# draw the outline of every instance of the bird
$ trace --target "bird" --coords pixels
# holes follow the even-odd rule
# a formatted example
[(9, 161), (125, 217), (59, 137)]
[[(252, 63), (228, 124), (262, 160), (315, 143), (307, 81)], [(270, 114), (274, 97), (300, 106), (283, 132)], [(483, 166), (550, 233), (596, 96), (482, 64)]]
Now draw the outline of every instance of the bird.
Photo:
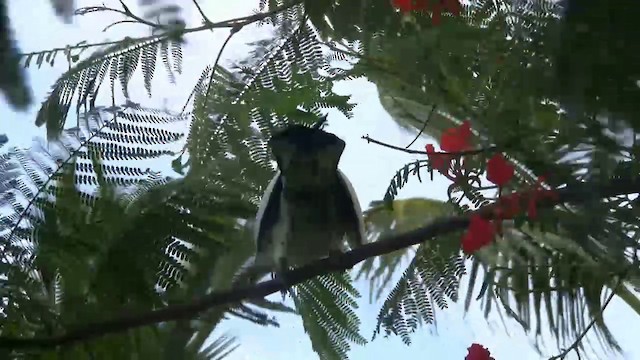
[(355, 190), (346, 175), (337, 167), (346, 145), (342, 139), (321, 129), (327, 117), (323, 117), (312, 126), (292, 124), (279, 131), (274, 133), (268, 144), (275, 158), (278, 168), (263, 194), (256, 217), (254, 232), (256, 251), (254, 266), (271, 272), (273, 278), (279, 278), (286, 282), (283, 274), (290, 266), (299, 267), (312, 261), (364, 245), (365, 237), (362, 213)]

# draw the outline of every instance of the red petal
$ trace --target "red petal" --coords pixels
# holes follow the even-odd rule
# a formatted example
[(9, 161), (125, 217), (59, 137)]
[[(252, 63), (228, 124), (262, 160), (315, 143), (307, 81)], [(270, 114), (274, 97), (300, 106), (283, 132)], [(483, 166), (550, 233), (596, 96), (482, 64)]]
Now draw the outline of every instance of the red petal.
[(536, 219), (538, 214), (537, 209), (537, 204), (540, 199), (548, 198), (553, 201), (557, 201), (559, 199), (558, 194), (554, 189), (546, 189), (542, 187), (542, 183), (545, 182), (545, 177), (540, 176), (537, 181), (535, 185), (533, 190), (529, 192), (529, 202), (528, 207), (527, 214), (530, 219)]
[(412, 0), (392, 0), (392, 6), (398, 9), (402, 12), (408, 12), (412, 10), (413, 9)]
[(427, 0), (415, 0), (415, 3), (413, 7), (413, 10), (417, 11), (424, 10), (428, 10), (429, 8), (429, 1)]
[(392, 6), (398, 9), (403, 13), (413, 11), (425, 10), (428, 9), (428, 0), (392, 0)]
[(465, 147), (465, 143), (463, 139), (460, 138), (456, 130), (457, 129), (449, 129), (443, 133), (441, 137), (441, 147), (444, 151), (449, 152), (457, 152), (464, 151)]
[(449, 152), (455, 152), (459, 147), (457, 136), (455, 129), (446, 129), (441, 136), (440, 146), (444, 151)]
[(440, 5), (439, 3), (435, 3), (438, 4), (434, 6), (432, 10), (432, 22), (434, 26), (439, 26), (441, 23), (441, 14), (442, 10)]
[[(458, 127), (450, 128), (444, 131), (441, 137), (440, 145), (443, 150), (447, 152), (460, 152), (468, 150), (470, 148), (471, 130), (469, 122), (465, 121)], [(435, 8), (433, 15), (435, 24), (436, 11)]]
[(462, 249), (465, 254), (472, 254), (479, 249), (473, 239), (471, 234), (467, 231), (463, 236), (461, 243), (461, 245)]
[(545, 189), (541, 191), (541, 196), (544, 197), (549, 198), (554, 201), (560, 200), (559, 199), (558, 193), (555, 190), (551, 189)]
[(449, 170), (451, 158), (446, 154), (436, 152), (434, 146), (431, 144), (427, 144), (425, 147), (432, 169), (434, 169), (441, 173), (445, 174)]
[(433, 145), (434, 144), (428, 144), (425, 146), (425, 150), (428, 154), (435, 153), (435, 149)]
[(499, 210), (500, 208), (501, 219), (512, 219), (520, 213), (520, 207), (521, 199), (520, 194), (516, 193), (505, 195), (500, 197), (498, 204)]
[(461, 3), (457, 0), (445, 0), (445, 8), (451, 13), (455, 16), (459, 16), (461, 12), (462, 8)]
[(530, 200), (529, 199), (527, 214), (530, 219), (532, 219), (532, 220), (537, 218), (537, 207), (536, 200), (537, 200), (535, 196), (532, 196)]
[(491, 243), (495, 236), (496, 230), (494, 224), (478, 215), (473, 215), (470, 220), (468, 229), (462, 240), (462, 248), (465, 253), (470, 254)]
[(469, 141), (472, 135), (470, 123), (468, 120), (465, 120), (459, 127), (458, 129), (460, 137), (464, 139), (465, 143)]
[(497, 153), (488, 160), (487, 165), (487, 179), (493, 183), (501, 187), (505, 185), (513, 178), (515, 171), (514, 167), (499, 153)]
[(468, 350), (468, 354), (465, 358), (465, 360), (495, 360), (491, 355), (488, 349), (479, 344), (475, 343), (474, 343), (466, 350)]

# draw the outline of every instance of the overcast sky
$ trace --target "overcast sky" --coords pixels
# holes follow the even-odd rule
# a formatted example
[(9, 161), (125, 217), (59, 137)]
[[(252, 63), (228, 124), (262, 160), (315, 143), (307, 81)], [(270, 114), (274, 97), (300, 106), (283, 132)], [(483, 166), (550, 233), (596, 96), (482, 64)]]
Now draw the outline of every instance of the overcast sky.
[[(467, 347), (474, 341), (488, 346), (496, 360), (519, 359), (517, 360), (541, 359), (531, 345), (531, 341), (518, 326), (508, 322), (506, 328), (495, 314), (485, 321), (478, 302), (465, 317), (461, 304), (453, 304), (447, 311), (437, 311), (437, 329), (432, 326), (424, 327), (413, 336), (413, 345), (406, 347), (398, 337), (379, 338), (363, 347), (354, 347), (349, 357), (354, 360), (382, 359), (398, 357), (420, 359), (464, 359)], [(372, 200), (381, 200), (390, 180), (398, 168), (415, 158), (405, 154), (378, 147), (359, 138), (364, 135), (389, 143), (403, 145), (410, 142), (414, 136), (398, 128), (379, 103), (375, 86), (364, 79), (337, 84), (334, 90), (341, 94), (349, 94), (357, 105), (352, 120), (335, 113), (330, 114), (328, 131), (335, 133), (346, 141), (347, 147), (341, 161), (341, 168), (350, 177), (364, 209)], [(147, 30), (141, 26), (124, 24), (103, 33), (102, 28), (120, 18), (112, 14), (101, 13), (78, 18), (70, 25), (63, 24), (53, 14), (48, 0), (9, 0), (10, 15), (22, 53), (64, 46), (82, 41), (96, 42), (128, 36), (147, 36)], [(317, 359), (298, 317), (280, 316), (281, 327), (277, 329), (260, 327), (240, 320), (226, 321), (215, 333), (220, 334), (225, 332), (238, 337), (242, 346), (228, 358), (232, 360), (246, 360)], [(130, 88), (132, 99), (150, 108), (164, 105), (179, 111), (205, 65), (212, 63), (228, 31), (218, 30), (190, 35), (184, 48), (184, 72), (175, 85), (169, 84), (159, 65), (154, 83), (153, 98), (149, 99), (143, 87), (141, 77), (136, 75)], [(44, 136), (44, 130), (33, 125), (40, 102), (44, 100), (54, 82), (67, 67), (61, 57), (55, 67), (29, 68), (28, 75), (37, 103), (26, 113), (15, 113), (0, 99), (0, 132), (9, 135), (10, 145), (28, 146), (34, 136)], [(622, 301), (614, 300), (607, 309), (604, 316), (616, 337), (627, 352), (625, 359), (640, 359), (640, 351), (636, 346), (640, 326), (636, 316)], [(203, 8), (212, 22), (251, 14), (257, 7), (258, 0), (227, 1), (215, 0), (199, 0)], [(401, 191), (401, 198), (426, 197), (445, 200), (448, 183), (442, 177), (434, 176), (434, 181), (421, 183), (414, 181)], [(223, 59), (236, 59), (245, 54), (248, 48), (244, 43), (266, 36), (268, 29), (253, 27), (244, 29), (232, 41), (223, 55)], [(356, 284), (363, 296), (358, 313), (363, 321), (362, 334), (370, 339), (381, 303), (368, 304), (368, 282)], [(188, 25), (200, 25), (200, 17), (190, 1), (182, 0)], [(80, 6), (97, 5), (103, 2), (90, 0), (78, 0)], [(417, 149), (434, 140), (426, 138), (413, 146)], [(106, 5), (117, 7), (119, 1), (105, 0)], [(136, 12), (136, 1), (128, 0), (127, 4)]]

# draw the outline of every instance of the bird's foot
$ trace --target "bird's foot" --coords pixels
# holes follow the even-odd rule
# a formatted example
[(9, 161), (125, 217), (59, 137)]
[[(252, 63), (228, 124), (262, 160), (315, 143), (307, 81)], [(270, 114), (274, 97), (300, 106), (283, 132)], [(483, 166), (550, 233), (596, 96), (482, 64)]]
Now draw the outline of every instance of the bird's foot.
[(291, 284), (287, 277), (286, 272), (290, 269), (285, 259), (281, 259), (279, 265), (278, 270), (272, 273), (272, 279), (277, 280), (282, 283), (283, 289), (279, 292), (281, 292), (283, 301), (284, 301), (288, 292), (290, 292)]

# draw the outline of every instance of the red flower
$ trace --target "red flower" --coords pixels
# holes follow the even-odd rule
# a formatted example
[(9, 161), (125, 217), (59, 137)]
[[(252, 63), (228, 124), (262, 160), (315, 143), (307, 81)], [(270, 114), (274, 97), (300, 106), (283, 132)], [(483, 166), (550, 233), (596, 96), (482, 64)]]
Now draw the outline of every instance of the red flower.
[(451, 13), (456, 16), (460, 15), (462, 9), (462, 5), (460, 4), (459, 0), (444, 0), (444, 5), (445, 9), (449, 11)]
[(467, 231), (462, 240), (462, 250), (467, 254), (471, 254), (492, 242), (495, 236), (496, 232), (495, 226), (490, 221), (485, 219), (479, 215), (472, 215), (470, 221)]
[(451, 159), (449, 155), (441, 153), (436, 152), (434, 146), (431, 144), (427, 144), (425, 147), (426, 153), (427, 151), (428, 158), (433, 169), (437, 170), (441, 173), (446, 174), (449, 168)]
[(412, 11), (428, 10), (428, 0), (392, 0), (392, 5), (399, 10), (404, 13)]
[(521, 195), (518, 193), (511, 193), (513, 194), (505, 195), (501, 196), (498, 202), (497, 210), (498, 216), (496, 216), (500, 219), (511, 219), (515, 217), (520, 213)]
[(460, 15), (462, 6), (458, 0), (437, 0), (430, 6), (429, 0), (392, 0), (392, 6), (398, 9), (403, 13), (414, 11), (422, 11), (429, 10), (432, 6), (432, 20), (434, 25), (439, 25), (441, 21), (441, 14), (444, 9), (456, 16)]
[(487, 165), (487, 179), (502, 188), (505, 185), (513, 178), (515, 171), (514, 167), (499, 153), (497, 153), (488, 160)]
[(521, 199), (520, 194), (516, 193), (513, 193), (508, 195), (500, 197), (494, 209), (496, 230), (499, 235), (502, 236), (502, 221), (506, 219), (512, 219), (518, 215), (522, 209), (520, 209)]
[(537, 202), (535, 196), (531, 196), (527, 209), (527, 215), (529, 219), (533, 220), (537, 219), (538, 214), (537, 209)]
[(441, 3), (438, 1), (433, 5), (432, 14), (432, 24), (435, 26), (439, 26), (441, 23), (441, 19), (442, 7)]
[(558, 199), (558, 194), (553, 190), (549, 190), (542, 187), (542, 183), (546, 181), (544, 177), (539, 177), (535, 185), (534, 186), (534, 190), (530, 192), (530, 194), (527, 212), (528, 217), (533, 220), (537, 218), (537, 205), (538, 201), (545, 198), (549, 198), (555, 201), (559, 200)]
[(546, 189), (542, 187), (542, 182), (546, 182), (546, 178), (544, 176), (540, 176), (537, 181), (536, 184), (536, 191), (539, 197), (542, 198), (548, 198), (556, 202), (559, 198), (557, 192), (553, 189)]
[(471, 145), (470, 144), (471, 134), (472, 136), (470, 125), (468, 121), (464, 121), (459, 127), (449, 128), (442, 134), (441, 138), (440, 145), (442, 149), (447, 152), (462, 152), (470, 149)]
[(473, 343), (468, 349), (468, 354), (465, 358), (465, 360), (495, 360), (494, 358), (489, 355), (491, 355), (488, 349), (487, 349), (481, 345), (476, 343)]
[(454, 15), (459, 16), (462, 11), (462, 5), (459, 0), (443, 0), (443, 2), (444, 8)]

